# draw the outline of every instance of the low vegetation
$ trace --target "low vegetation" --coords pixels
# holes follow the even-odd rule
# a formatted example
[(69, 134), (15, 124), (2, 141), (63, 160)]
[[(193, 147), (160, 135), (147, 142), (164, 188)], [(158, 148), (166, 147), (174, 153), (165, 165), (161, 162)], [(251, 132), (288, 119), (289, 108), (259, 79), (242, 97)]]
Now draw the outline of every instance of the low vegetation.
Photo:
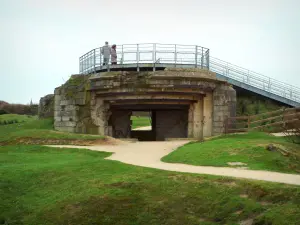
[[(296, 225), (300, 219), (300, 187), (275, 183), (236, 179), (213, 176), (177, 173), (129, 165), (105, 159), (110, 153), (92, 151), (81, 149), (59, 148), (51, 148), (39, 145), (24, 144), (17, 141), (21, 138), (37, 138), (47, 140), (54, 137), (58, 140), (67, 140), (68, 138), (85, 139), (95, 138), (95, 136), (74, 134), (52, 131), (52, 120), (35, 120), (22, 123), (0, 126), (0, 143), (4, 143), (0, 148), (0, 224), (18, 225), (22, 224), (27, 225), (41, 224), (45, 225), (68, 224), (99, 224), (103, 225), (110, 224), (126, 225), (159, 224), (165, 225), (200, 224), (206, 225), (219, 224), (249, 224)], [(242, 137), (245, 142), (253, 142), (266, 138), (260, 134)], [(226, 142), (236, 139), (231, 135)], [(222, 137), (212, 141), (226, 140)]]
[(27, 122), (31, 121), (36, 120), (37, 117), (36, 116), (28, 115), (9, 114), (2, 114), (4, 115), (0, 115), (0, 125), (3, 125), (17, 123)]
[[(265, 170), (292, 173), (300, 173), (300, 146), (292, 143), (283, 137), (277, 137), (264, 133), (254, 132), (252, 133), (228, 135), (202, 142), (197, 142), (188, 144), (180, 148), (163, 158), (163, 161), (173, 163), (182, 163), (194, 165), (210, 166), (229, 167), (231, 162), (239, 162), (241, 166), (256, 170)], [(268, 150), (269, 144), (274, 144), (277, 146), (276, 150)]]
[(78, 149), (59, 149), (30, 145), (26, 146), (9, 146), (1, 147), (0, 154), (0, 197), (0, 223), (5, 224), (88, 224), (173, 224), (238, 224), (242, 221), (254, 221), (253, 224), (260, 224), (287, 225), (297, 224), (300, 218), (300, 188), (296, 186), (284, 185), (262, 182), (237, 180), (226, 178), (161, 171), (128, 165), (118, 162), (103, 159), (111, 154)]
[[(31, 117), (27, 117), (27, 120), (21, 123), (4, 125), (0, 127), (0, 145), (15, 144), (74, 144), (85, 145), (91, 144), (95, 141), (103, 140), (103, 142), (104, 137), (97, 135), (79, 134), (63, 132), (55, 131), (53, 129), (53, 119), (42, 119), (40, 120), (33, 116)], [(1, 115), (7, 117), (24, 118), (20, 115), (14, 115), (6, 114), (8, 115)]]

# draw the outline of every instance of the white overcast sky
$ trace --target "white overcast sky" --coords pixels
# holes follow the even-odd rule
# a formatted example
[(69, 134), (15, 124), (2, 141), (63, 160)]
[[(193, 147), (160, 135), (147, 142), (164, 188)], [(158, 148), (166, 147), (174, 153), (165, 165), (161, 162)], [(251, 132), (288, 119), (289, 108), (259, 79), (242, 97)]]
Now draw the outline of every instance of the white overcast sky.
[(291, 84), (300, 87), (300, 0), (176, 0), (154, 0), (150, 1), (136, 0), (81, 0), (0, 0), (0, 99), (13, 103), (29, 103), (31, 98), (37, 103), (40, 97), (53, 92), (55, 88), (68, 79), (70, 75), (78, 73), (78, 57), (96, 47), (102, 46), (107, 39), (111, 43), (121, 44), (130, 43), (160, 43), (195, 44), (210, 48), (211, 55), (218, 58)]

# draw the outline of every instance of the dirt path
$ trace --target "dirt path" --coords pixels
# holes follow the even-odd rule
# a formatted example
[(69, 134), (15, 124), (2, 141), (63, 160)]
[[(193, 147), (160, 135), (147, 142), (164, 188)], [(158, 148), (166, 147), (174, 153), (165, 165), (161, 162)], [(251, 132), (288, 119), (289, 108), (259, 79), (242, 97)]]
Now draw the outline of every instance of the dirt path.
[(62, 147), (83, 148), (97, 151), (110, 152), (115, 153), (106, 159), (119, 161), (125, 163), (140, 166), (154, 168), (171, 171), (205, 174), (225, 176), (240, 178), (244, 178), (289, 184), (300, 185), (300, 175), (289, 174), (274, 172), (252, 170), (248, 170), (233, 168), (205, 166), (196, 166), (174, 163), (166, 163), (159, 161), (162, 157), (168, 154), (182, 145), (188, 143), (188, 141), (173, 141), (167, 142), (136, 142), (132, 143), (126, 142), (122, 142), (118, 145), (87, 146), (51, 146), (54, 147)]

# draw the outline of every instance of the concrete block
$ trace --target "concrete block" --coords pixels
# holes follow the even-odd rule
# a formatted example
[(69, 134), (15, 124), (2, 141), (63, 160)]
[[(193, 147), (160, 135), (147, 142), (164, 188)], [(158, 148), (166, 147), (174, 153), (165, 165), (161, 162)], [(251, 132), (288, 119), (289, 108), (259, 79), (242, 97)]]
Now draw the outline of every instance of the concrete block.
[(69, 105), (74, 105), (75, 104), (75, 100), (73, 99), (71, 100), (66, 100), (68, 106)]
[(54, 127), (60, 127), (64, 126), (64, 123), (60, 120), (61, 121), (56, 121), (55, 119), (54, 123)]
[(71, 127), (56, 127), (55, 130), (65, 132), (75, 133), (75, 128)]
[(70, 122), (65, 122), (65, 125), (68, 127), (76, 127), (76, 122), (74, 121), (68, 121)]
[(70, 117), (68, 116), (63, 116), (61, 117), (62, 119), (60, 120), (65, 121), (70, 121)]
[(59, 122), (62, 121), (62, 117), (60, 116), (55, 116), (54, 119), (55, 122)]
[(85, 92), (78, 92), (77, 94), (76, 92), (75, 99), (84, 99), (85, 97)]
[(56, 95), (60, 95), (61, 93), (61, 88), (55, 88), (54, 93)]
[(75, 102), (76, 105), (85, 105), (85, 99), (81, 98), (83, 99), (76, 99)]
[(60, 110), (56, 110), (55, 112), (54, 110), (54, 117), (60, 117), (61, 115), (61, 111)]
[(62, 100), (61, 102), (60, 100), (60, 105), (63, 106), (69, 105), (67, 100)]
[(65, 110), (68, 111), (75, 111), (76, 110), (76, 106), (74, 105), (66, 105)]

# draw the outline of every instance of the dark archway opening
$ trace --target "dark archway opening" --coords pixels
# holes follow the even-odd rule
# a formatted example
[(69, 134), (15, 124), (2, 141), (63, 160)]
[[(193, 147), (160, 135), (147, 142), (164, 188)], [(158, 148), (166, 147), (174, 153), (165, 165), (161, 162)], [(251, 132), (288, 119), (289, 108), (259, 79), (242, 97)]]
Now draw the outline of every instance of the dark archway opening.
[[(140, 141), (163, 141), (169, 138), (187, 138), (188, 134), (188, 113), (189, 105), (162, 105), (120, 105), (112, 107), (112, 115), (111, 119), (110, 124), (112, 124), (112, 133), (113, 137), (118, 138), (132, 138), (137, 139)], [(148, 127), (148, 129), (136, 129), (140, 127)]]

